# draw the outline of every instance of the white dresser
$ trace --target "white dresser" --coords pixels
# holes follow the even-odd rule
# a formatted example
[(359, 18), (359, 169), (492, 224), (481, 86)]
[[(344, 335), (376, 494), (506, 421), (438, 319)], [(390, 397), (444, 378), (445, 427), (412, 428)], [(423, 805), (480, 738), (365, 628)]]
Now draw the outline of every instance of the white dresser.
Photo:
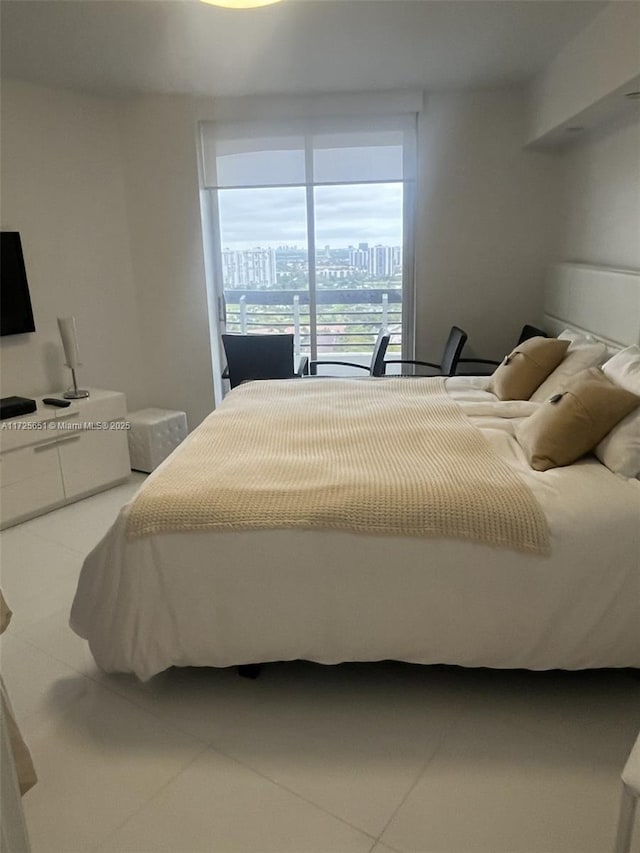
[[(126, 423), (126, 399), (124, 393), (90, 388), (90, 397), (80, 400), (72, 400), (70, 407), (60, 408), (42, 404), (42, 398), (36, 399), (38, 409), (30, 414), (0, 421), (0, 527), (6, 527), (124, 481), (130, 475), (130, 467)], [(51, 393), (45, 397), (61, 397), (62, 393)]]

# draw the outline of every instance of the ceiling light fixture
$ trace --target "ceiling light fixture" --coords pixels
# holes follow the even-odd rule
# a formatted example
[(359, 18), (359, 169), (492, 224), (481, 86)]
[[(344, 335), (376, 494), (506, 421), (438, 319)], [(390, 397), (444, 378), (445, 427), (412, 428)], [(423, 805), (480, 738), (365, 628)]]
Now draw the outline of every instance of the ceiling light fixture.
[(274, 4), (282, 1), (280, 0), (201, 0), (201, 2), (211, 5), (233, 9), (243, 9), (254, 8)]

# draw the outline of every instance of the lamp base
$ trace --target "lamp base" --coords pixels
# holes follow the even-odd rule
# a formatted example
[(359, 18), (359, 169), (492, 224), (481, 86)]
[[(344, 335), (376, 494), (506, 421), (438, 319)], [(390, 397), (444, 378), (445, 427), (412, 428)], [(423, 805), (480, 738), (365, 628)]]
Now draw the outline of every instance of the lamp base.
[(70, 389), (62, 394), (65, 399), (79, 399), (86, 398), (90, 396), (90, 392), (87, 390), (80, 389), (74, 388), (76, 389)]

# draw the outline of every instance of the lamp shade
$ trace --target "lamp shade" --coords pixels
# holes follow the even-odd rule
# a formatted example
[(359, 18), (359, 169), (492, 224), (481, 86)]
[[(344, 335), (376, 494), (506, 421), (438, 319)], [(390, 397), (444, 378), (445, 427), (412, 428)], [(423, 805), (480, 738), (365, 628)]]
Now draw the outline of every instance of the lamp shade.
[(75, 317), (57, 318), (58, 325), (63, 345), (66, 360), (65, 365), (74, 370), (78, 368), (81, 364), (79, 356), (77, 337), (76, 322)]

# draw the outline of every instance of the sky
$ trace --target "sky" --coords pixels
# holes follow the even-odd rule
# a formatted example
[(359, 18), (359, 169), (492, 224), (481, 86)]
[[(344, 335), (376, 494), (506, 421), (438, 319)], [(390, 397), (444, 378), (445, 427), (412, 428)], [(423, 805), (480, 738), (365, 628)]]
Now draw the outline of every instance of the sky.
[[(319, 249), (329, 244), (332, 248), (341, 248), (363, 242), (393, 246), (402, 246), (402, 184), (365, 184), (315, 187), (316, 244)], [(235, 249), (289, 245), (306, 246), (305, 189), (300, 187), (219, 190), (219, 204), (222, 248)]]

